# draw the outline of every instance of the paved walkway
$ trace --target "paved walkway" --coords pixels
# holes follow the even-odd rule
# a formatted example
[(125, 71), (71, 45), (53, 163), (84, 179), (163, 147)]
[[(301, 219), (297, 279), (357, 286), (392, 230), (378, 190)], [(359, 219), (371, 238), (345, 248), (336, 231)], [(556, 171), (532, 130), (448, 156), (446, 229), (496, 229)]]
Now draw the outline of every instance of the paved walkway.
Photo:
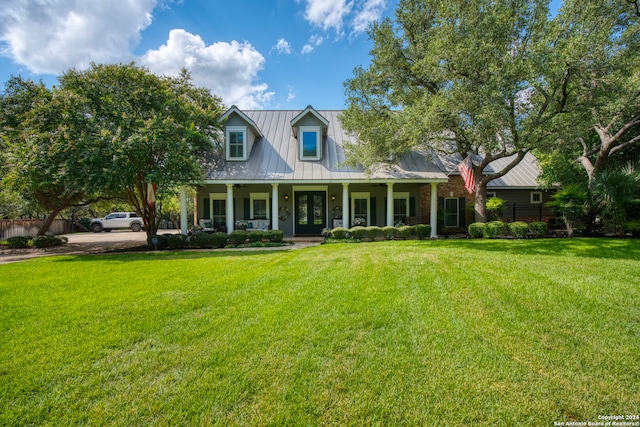
[[(0, 249), (0, 264), (21, 261), (42, 256), (98, 254), (117, 251), (125, 251), (129, 248), (137, 248), (146, 244), (146, 236), (145, 232), (113, 231), (109, 233), (79, 233), (63, 235), (68, 239), (68, 243), (64, 245), (50, 248), (38, 249), (34, 248), (24, 249)], [(280, 247), (225, 249), (223, 250), (244, 251), (267, 250), (285, 250), (298, 249), (318, 245), (322, 242), (322, 237), (310, 237), (308, 238), (286, 238), (286, 242), (293, 242), (293, 244)], [(161, 230), (162, 232), (173, 233), (178, 232), (177, 230)]]

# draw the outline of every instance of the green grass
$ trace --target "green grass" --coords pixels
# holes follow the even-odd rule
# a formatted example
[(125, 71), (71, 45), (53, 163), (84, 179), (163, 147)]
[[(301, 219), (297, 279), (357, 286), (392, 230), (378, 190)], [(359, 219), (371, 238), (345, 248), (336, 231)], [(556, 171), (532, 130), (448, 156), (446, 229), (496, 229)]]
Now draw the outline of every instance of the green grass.
[(0, 266), (0, 425), (279, 425), (552, 425), (557, 421), (598, 421), (598, 416), (640, 413), (640, 241), (596, 239), (524, 241), (416, 241), (326, 245), (297, 251), (255, 252), (193, 252), (45, 258)]

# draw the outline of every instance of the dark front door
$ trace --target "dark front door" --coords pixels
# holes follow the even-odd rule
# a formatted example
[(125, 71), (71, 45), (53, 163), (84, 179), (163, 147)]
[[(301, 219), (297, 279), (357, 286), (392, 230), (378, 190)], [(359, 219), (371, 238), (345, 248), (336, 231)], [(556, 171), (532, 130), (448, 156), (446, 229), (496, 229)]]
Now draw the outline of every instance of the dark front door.
[(295, 212), (296, 214), (295, 235), (321, 235), (322, 231), (326, 226), (326, 193), (321, 191), (309, 191), (305, 192), (295, 192)]

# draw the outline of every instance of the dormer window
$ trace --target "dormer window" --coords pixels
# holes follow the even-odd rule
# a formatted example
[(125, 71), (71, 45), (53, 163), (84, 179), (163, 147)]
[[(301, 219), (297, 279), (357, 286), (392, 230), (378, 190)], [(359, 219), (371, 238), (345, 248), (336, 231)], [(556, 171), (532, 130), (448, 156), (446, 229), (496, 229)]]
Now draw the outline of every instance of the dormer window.
[(322, 151), (322, 136), (320, 126), (300, 126), (300, 136), (299, 140), (300, 144), (299, 151), (301, 160), (320, 160)]
[(247, 128), (243, 126), (228, 126), (226, 129), (226, 146), (227, 160), (247, 160)]

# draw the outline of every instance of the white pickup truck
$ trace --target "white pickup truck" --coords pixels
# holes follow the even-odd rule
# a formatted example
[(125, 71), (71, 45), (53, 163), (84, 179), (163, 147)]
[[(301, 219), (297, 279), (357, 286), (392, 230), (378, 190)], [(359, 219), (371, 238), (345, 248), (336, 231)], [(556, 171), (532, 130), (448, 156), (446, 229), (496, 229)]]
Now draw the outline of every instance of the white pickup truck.
[(142, 219), (133, 212), (114, 212), (103, 218), (92, 219), (90, 225), (90, 229), (94, 232), (98, 233), (102, 231), (108, 232), (114, 229), (124, 229), (128, 228), (135, 232), (138, 232), (142, 230), (144, 226)]

